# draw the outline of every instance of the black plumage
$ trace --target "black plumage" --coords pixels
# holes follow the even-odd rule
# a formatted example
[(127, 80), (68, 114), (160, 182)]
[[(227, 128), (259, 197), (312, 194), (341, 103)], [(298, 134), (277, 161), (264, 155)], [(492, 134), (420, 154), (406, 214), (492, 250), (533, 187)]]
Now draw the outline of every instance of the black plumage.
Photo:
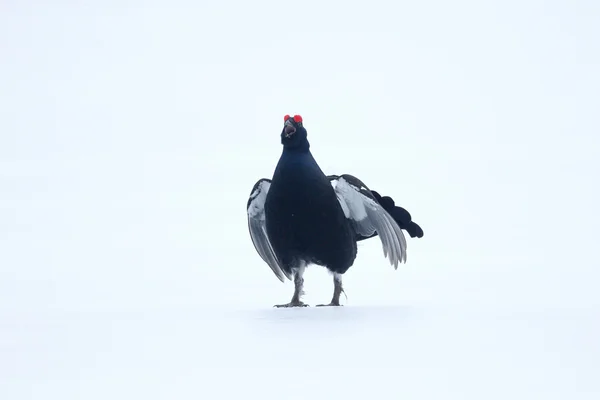
[(285, 116), (281, 138), (283, 151), (271, 179), (261, 178), (254, 186), (247, 204), (248, 221), (251, 238), (258, 253), (281, 281), (294, 279), (295, 289), (291, 302), (276, 307), (307, 306), (301, 300), (304, 270), (309, 263), (324, 266), (334, 275), (334, 295), (329, 305), (340, 305), (339, 300), (342, 291), (342, 275), (352, 266), (357, 255), (357, 242), (377, 236), (382, 242), (384, 254), (395, 268), (402, 262), (406, 262), (406, 241), (402, 229), (406, 230), (411, 237), (423, 237), (423, 230), (413, 220), (408, 211), (396, 205), (393, 199), (371, 190), (360, 180), (350, 175), (325, 175), (311, 153), (306, 131), (301, 116)]

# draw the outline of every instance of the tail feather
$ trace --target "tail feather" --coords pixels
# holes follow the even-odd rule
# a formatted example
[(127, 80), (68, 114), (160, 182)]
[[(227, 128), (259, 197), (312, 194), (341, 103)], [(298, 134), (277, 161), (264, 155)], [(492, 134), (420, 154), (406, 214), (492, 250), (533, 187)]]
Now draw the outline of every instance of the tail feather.
[(421, 238), (424, 234), (423, 229), (418, 224), (413, 221), (410, 213), (405, 209), (396, 205), (393, 199), (388, 196), (382, 196), (377, 192), (373, 190), (370, 190), (373, 195), (386, 211), (392, 216), (399, 226), (402, 229), (406, 230), (409, 235), (413, 238)]

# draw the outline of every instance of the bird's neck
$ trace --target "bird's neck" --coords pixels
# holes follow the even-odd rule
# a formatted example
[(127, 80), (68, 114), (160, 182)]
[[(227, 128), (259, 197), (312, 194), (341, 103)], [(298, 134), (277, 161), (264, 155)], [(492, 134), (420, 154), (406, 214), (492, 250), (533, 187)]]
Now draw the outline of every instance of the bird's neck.
[(286, 154), (293, 154), (310, 153), (310, 145), (308, 140), (306, 137), (296, 143), (284, 145), (283, 148), (283, 153)]
[(281, 159), (303, 163), (309, 162), (314, 162), (314, 159), (307, 145), (306, 147), (302, 146), (302, 147), (297, 146), (295, 147), (284, 147), (281, 155)]
[(307, 143), (306, 147), (302, 146), (288, 147), (284, 147), (283, 151), (275, 171), (274, 178), (281, 175), (286, 177), (286, 179), (296, 175), (304, 175), (309, 171), (313, 171), (318, 173), (320, 169), (317, 163), (309, 149)]

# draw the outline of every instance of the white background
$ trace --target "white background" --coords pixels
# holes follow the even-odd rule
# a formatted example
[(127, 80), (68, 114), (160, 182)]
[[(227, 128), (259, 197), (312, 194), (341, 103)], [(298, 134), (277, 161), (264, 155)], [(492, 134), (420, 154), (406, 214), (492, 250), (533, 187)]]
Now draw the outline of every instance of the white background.
[[(600, 311), (598, 247), (598, 119), (600, 83), (600, 5), (593, 1), (501, 1), (343, 2), (23, 1), (4, 0), (0, 8), (0, 399), (222, 399), (245, 397), (267, 399), (323, 398), (484, 399), (590, 399), (600, 395)], [(407, 209), (426, 232), (422, 239), (409, 239), (408, 262), (395, 271), (384, 258), (378, 238), (361, 244), (357, 261), (345, 277), (344, 308), (279, 310), (271, 307), (292, 297), (292, 283), (281, 284), (254, 250), (248, 233), (245, 206), (252, 186), (260, 177), (270, 177), (281, 152), (279, 136), (285, 114), (302, 114), (314, 155), (327, 174), (351, 173)], [(329, 301), (332, 291), (331, 277), (317, 266), (306, 271), (306, 301), (312, 304)]]

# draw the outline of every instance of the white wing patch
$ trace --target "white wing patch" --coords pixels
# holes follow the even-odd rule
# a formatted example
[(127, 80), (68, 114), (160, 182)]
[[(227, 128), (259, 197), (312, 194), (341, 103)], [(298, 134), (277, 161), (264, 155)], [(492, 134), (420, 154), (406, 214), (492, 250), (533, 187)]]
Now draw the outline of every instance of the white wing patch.
[(252, 241), (256, 250), (262, 259), (267, 263), (279, 280), (283, 282), (286, 277), (291, 280), (291, 275), (287, 274), (282, 268), (273, 250), (266, 231), (266, 221), (264, 207), (268, 192), (271, 182), (267, 179), (261, 179), (255, 185), (252, 192), (247, 206), (248, 222), (249, 229)]
[(263, 180), (259, 181), (258, 185), (251, 195), (250, 197), (251, 201), (247, 211), (249, 218), (258, 218), (264, 220), (264, 206), (269, 188), (270, 188), (270, 182)]
[(351, 184), (343, 176), (331, 181), (339, 202), (346, 217), (352, 221), (356, 232), (361, 236), (368, 237), (372, 235), (376, 232), (381, 240), (383, 248), (384, 256), (388, 258), (391, 264), (397, 269), (399, 263), (406, 262), (407, 256), (406, 250), (407, 246), (405, 237), (401, 229), (385, 209), (375, 200), (367, 195), (361, 193), (361, 189), (366, 191), (368, 189), (361, 187), (357, 187)]

